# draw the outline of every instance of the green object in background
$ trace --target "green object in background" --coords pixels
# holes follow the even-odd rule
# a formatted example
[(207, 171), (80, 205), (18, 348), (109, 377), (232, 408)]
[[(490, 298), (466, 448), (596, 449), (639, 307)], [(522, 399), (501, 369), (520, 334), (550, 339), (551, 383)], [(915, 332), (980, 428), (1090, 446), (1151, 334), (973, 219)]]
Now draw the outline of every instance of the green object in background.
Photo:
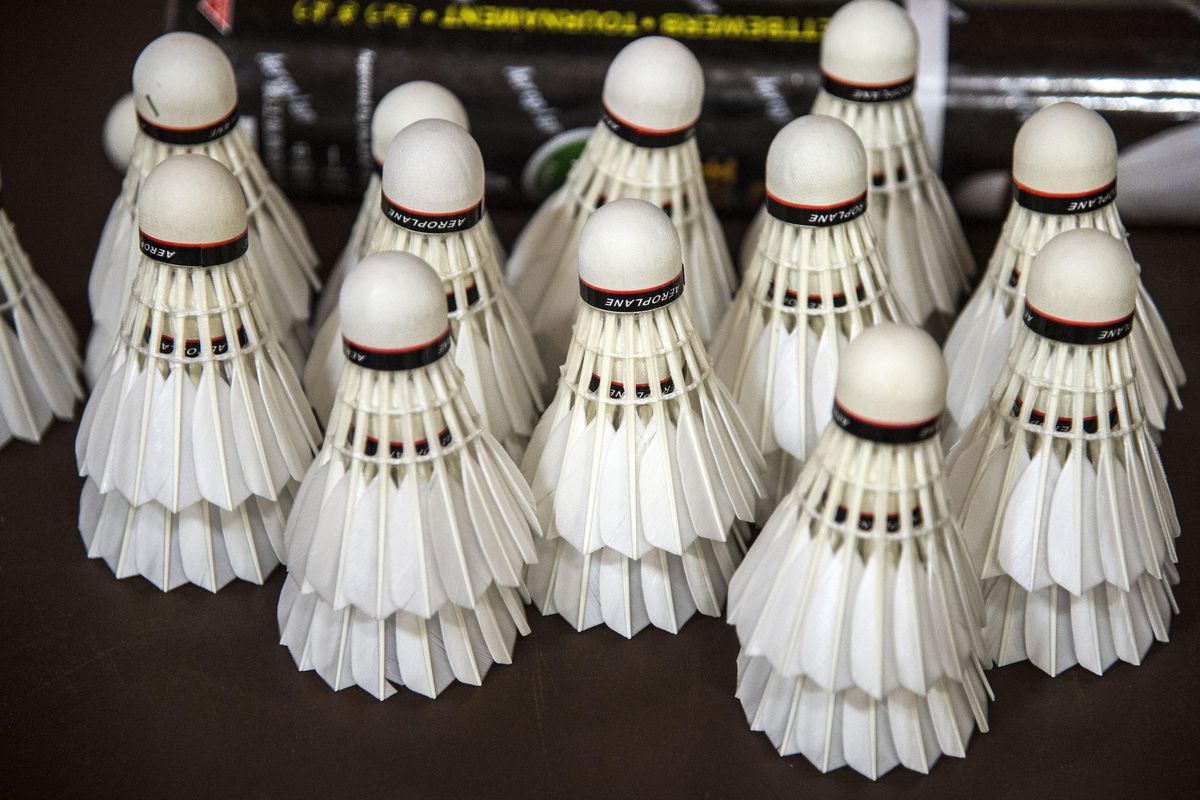
[(564, 183), (571, 167), (581, 154), (592, 131), (593, 127), (581, 127), (565, 131), (555, 135), (538, 147), (530, 157), (522, 171), (521, 180), (521, 188), (528, 198), (536, 201), (545, 198)]

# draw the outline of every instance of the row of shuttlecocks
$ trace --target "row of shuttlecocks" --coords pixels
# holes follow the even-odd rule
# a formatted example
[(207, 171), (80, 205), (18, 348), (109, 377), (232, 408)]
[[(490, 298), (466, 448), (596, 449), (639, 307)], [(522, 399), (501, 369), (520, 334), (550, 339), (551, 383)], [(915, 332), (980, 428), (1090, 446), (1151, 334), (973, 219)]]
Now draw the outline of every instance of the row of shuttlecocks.
[[(610, 66), (601, 120), (564, 185), (533, 218), (507, 261), (484, 207), (484, 165), (461, 104), (442, 87), (419, 81), (392, 90), (375, 109), (372, 146), (378, 167), (347, 245), (310, 320), (315, 256), (297, 220), (239, 128), (232, 67), (216, 45), (190, 34), (168, 34), (148, 46), (133, 69), (137, 131), (125, 183), (106, 226), (89, 289), (95, 323), (86, 361), (93, 387), (77, 437), (83, 541), (121, 577), (143, 575), (165, 591), (188, 581), (216, 592), (234, 577), (261, 584), (280, 561), (289, 569), (279, 606), (280, 635), (301, 669), (314, 669), (335, 689), (357, 684), (381, 699), (402, 686), (433, 697), (454, 680), (479, 685), (492, 663), (510, 662), (529, 600), (580, 630), (602, 624), (628, 637), (650, 625), (675, 633), (696, 613), (728, 617), (741, 640), (737, 691), (752, 727), (826, 771), (846, 764), (874, 778), (899, 764), (925, 772), (941, 754), (962, 756), (974, 728), (987, 728), (987, 667), (1027, 659), (1052, 675), (1076, 663), (1099, 674), (1118, 659), (1137, 664), (1170, 627), (1178, 524), (1155, 444), (1184, 376), (1164, 325), (1143, 287), (1115, 207), (1115, 139), (1099, 115), (1067, 102), (1045, 108), (1024, 124), (1014, 147), (1014, 203), (984, 277), (941, 351), (917, 325), (948, 321), (969, 283), (972, 259), (926, 152), (912, 92), (918, 42), (910, 18), (892, 2), (855, 0), (831, 18), (822, 47), (823, 86), (813, 113), (784, 127), (766, 155), (766, 201), (743, 246), (740, 286), (703, 185), (694, 130), (704, 88), (698, 63), (682, 44), (654, 36), (631, 42)], [(68, 418), (80, 390), (71, 331), (0, 217), (6, 322), (0, 329), (0, 434), (35, 440), (53, 416)]]

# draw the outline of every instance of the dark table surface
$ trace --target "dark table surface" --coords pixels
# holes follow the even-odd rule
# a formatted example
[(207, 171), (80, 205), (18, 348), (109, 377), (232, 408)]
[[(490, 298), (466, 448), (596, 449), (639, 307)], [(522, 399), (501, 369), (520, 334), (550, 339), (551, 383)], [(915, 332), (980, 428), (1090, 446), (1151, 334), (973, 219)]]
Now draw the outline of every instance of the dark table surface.
[[(277, 635), (275, 611), (282, 573), (260, 588), (236, 581), (214, 596), (191, 585), (163, 595), (143, 579), (115, 580), (103, 562), (87, 560), (75, 526), (79, 488), (73, 457), (74, 424), (56, 424), (41, 445), (11, 444), (0, 452), (0, 796), (294, 797), (393, 796), (405, 798), (618, 798), (878, 797), (918, 791), (928, 798), (1020, 798), (1195, 797), (1200, 776), (1200, 551), (1196, 408), (1170, 417), (1163, 455), (1182, 521), (1180, 606), (1168, 645), (1155, 644), (1141, 668), (1119, 663), (1101, 678), (1077, 668), (1054, 680), (1025, 663), (992, 672), (991, 733), (974, 737), (966, 759), (943, 759), (927, 777), (898, 768), (875, 785), (846, 769), (823, 777), (800, 756), (779, 758), (764, 735), (749, 732), (734, 692), (736, 636), (722, 620), (697, 617), (676, 637), (651, 628), (629, 642), (603, 628), (577, 635), (558, 617), (531, 616), (533, 633), (518, 644), (513, 666), (494, 668), (481, 689), (455, 685), (434, 702), (404, 691), (382, 704), (355, 688), (334, 694), (314, 673), (298, 673)], [(110, 4), (39, 4), (35, 21), (7, 11), (0, 27), (0, 150), (4, 203), (35, 263), (82, 331), (86, 330), (86, 278), (101, 225), (120, 182), (101, 154), (99, 131), (108, 106), (124, 91), (135, 55), (162, 27), (158, 2)], [(1193, 380), (1200, 380), (1200, 329), (1196, 321), (1198, 231), (1133, 230), (1136, 253)], [(354, 216), (350, 207), (308, 203), (300, 209), (326, 262), (337, 252)], [(969, 230), (977, 254), (983, 258), (998, 230), (991, 224)], [(501, 229), (510, 242), (524, 216), (500, 214)]]

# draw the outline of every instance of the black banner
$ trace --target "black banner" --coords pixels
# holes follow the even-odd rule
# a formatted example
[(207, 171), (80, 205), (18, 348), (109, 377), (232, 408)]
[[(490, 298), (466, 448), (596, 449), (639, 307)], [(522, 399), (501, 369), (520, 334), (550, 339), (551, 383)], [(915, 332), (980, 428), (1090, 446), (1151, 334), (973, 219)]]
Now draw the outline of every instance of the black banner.
[(682, 294), (684, 286), (684, 274), (682, 269), (674, 279), (659, 286), (637, 291), (610, 291), (593, 286), (580, 279), (580, 295), (585, 302), (599, 310), (622, 313), (632, 313), (650, 311), (665, 306), (679, 298)]
[(410, 348), (384, 350), (365, 347), (343, 337), (343, 352), (352, 363), (365, 368), (383, 371), (395, 371), (415, 369), (433, 363), (447, 354), (451, 348), (450, 330), (448, 326), (439, 337), (425, 344)]
[(249, 245), (248, 232), (244, 231), (238, 236), (226, 241), (206, 244), (186, 244), (169, 242), (157, 239), (139, 230), (141, 252), (148, 258), (174, 266), (197, 267), (207, 267), (218, 266), (229, 263), (245, 255)]
[(237, 125), (239, 117), (237, 105), (227, 115), (214, 123), (192, 128), (174, 128), (157, 125), (138, 114), (138, 123), (141, 130), (148, 136), (164, 143), (176, 145), (197, 145), (207, 143), (226, 135)]
[(1105, 344), (1122, 339), (1129, 335), (1132, 329), (1134, 313), (1119, 319), (1098, 323), (1089, 323), (1077, 322), (1061, 319), (1042, 313), (1026, 301), (1022, 319), (1025, 325), (1035, 333), (1058, 342), (1077, 345), (1092, 345)]
[(863, 419), (850, 414), (835, 400), (832, 417), (834, 422), (841, 428), (856, 437), (880, 443), (901, 445), (917, 443), (931, 438), (937, 434), (940, 428), (940, 414), (930, 419), (912, 425), (894, 425)]

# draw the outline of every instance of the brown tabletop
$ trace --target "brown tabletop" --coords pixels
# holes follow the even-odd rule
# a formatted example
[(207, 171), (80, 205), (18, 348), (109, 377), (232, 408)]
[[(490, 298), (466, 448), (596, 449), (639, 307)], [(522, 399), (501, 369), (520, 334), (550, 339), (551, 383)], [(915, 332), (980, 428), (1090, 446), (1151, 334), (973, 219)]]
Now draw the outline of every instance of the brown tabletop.
[[(190, 585), (164, 595), (140, 578), (116, 581), (103, 562), (87, 560), (75, 525), (79, 488), (73, 453), (74, 424), (56, 424), (41, 445), (11, 444), (0, 453), (0, 796), (292, 797), (393, 796), (400, 798), (720, 798), (879, 797), (917, 790), (926, 798), (1195, 797), (1200, 771), (1200, 545), (1198, 492), (1200, 437), (1194, 409), (1170, 417), (1163, 455), (1182, 521), (1180, 606), (1168, 645), (1155, 644), (1141, 668), (1118, 663), (1102, 679), (1076, 667), (1054, 680), (1025, 663), (988, 673), (997, 698), (990, 712), (991, 733), (973, 738), (966, 760), (944, 758), (927, 777), (898, 768), (875, 785), (846, 769), (823, 777), (800, 756), (779, 758), (764, 735), (750, 732), (733, 694), (737, 637), (722, 620), (697, 617), (677, 637), (650, 628), (628, 642), (604, 628), (576, 634), (560, 618), (531, 615), (533, 633), (518, 644), (513, 666), (494, 668), (481, 689), (455, 685), (434, 702), (404, 691), (382, 704), (356, 688), (334, 694), (314, 673), (299, 673), (278, 640), (275, 614), (281, 571), (262, 588), (235, 581), (215, 596)], [(99, 128), (110, 104), (123, 91), (136, 53), (162, 27), (158, 2), (94, 4), (40, 4), (23, 18), (8, 9), (0, 26), (0, 154), (4, 203), (35, 263), (81, 330), (86, 330), (86, 280), (100, 228), (120, 181), (100, 152)], [(1134, 248), (1192, 378), (1200, 382), (1200, 327), (1196, 323), (1198, 230), (1134, 230)], [(300, 209), (327, 264), (336, 253), (355, 213), (351, 207), (311, 204)], [(986, 255), (998, 226), (970, 230), (977, 255)], [(497, 214), (509, 242), (524, 216)]]

